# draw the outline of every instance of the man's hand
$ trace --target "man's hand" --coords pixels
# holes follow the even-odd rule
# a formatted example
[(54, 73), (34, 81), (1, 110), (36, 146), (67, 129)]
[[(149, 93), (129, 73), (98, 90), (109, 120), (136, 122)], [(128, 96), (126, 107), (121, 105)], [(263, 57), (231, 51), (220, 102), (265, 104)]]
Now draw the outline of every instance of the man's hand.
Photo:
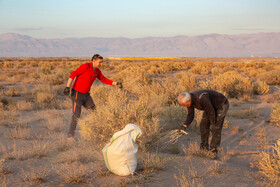
[(185, 124), (181, 124), (179, 127), (179, 130), (184, 130), (189, 126)]
[(66, 87), (63, 92), (65, 96), (69, 96), (70, 92), (70, 87)]
[(116, 84), (121, 90), (123, 87), (123, 86), (121, 82), (117, 82)]

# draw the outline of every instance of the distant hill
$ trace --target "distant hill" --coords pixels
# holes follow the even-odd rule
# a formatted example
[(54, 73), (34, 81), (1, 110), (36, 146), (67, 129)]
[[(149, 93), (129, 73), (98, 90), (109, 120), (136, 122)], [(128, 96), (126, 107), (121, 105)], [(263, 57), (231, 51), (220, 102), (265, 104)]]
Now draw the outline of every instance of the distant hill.
[(12, 33), (0, 34), (0, 57), (57, 57), (61, 56), (78, 57), (87, 57), (92, 55), (95, 53), (99, 53), (105, 56), (113, 56), (117, 57), (122, 56), (132, 56), (137, 57), (141, 56), (150, 57), (182, 56), (189, 57), (246, 57), (250, 56), (273, 57), (280, 57), (280, 32), (276, 32), (272, 33), (262, 33), (250, 34), (230, 35), (214, 34), (194, 36), (157, 37), (149, 37), (132, 39), (120, 37), (118, 38), (100, 38), (96, 37), (82, 38), (48, 39), (37, 39), (29, 36)]

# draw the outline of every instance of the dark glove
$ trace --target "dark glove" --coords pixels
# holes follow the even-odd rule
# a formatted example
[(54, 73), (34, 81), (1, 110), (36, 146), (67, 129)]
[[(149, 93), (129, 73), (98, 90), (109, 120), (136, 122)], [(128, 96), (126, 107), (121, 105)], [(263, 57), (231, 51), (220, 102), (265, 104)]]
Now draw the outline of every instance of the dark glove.
[(69, 96), (70, 92), (70, 87), (66, 87), (63, 92), (65, 96)]
[(117, 82), (116, 86), (117, 85), (121, 90), (123, 87), (123, 86), (121, 82)]

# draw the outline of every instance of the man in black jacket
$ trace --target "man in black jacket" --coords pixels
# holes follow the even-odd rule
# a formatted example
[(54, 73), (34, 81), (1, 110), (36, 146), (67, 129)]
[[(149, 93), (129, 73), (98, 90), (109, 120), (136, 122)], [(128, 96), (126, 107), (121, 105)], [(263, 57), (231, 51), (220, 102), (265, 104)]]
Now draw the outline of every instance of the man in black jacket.
[(182, 106), (188, 108), (188, 113), (187, 118), (185, 122), (182, 126), (186, 128), (190, 125), (194, 118), (194, 109), (202, 110), (204, 111), (202, 119), (200, 125), (201, 140), (201, 144), (200, 148), (203, 149), (209, 150), (209, 134), (211, 129), (212, 139), (210, 145), (210, 149), (213, 153), (217, 153), (221, 140), (221, 133), (224, 121), (224, 119), (229, 107), (229, 103), (226, 97), (222, 94), (213, 90), (198, 90), (190, 93), (186, 92), (180, 93), (178, 97), (178, 103)]

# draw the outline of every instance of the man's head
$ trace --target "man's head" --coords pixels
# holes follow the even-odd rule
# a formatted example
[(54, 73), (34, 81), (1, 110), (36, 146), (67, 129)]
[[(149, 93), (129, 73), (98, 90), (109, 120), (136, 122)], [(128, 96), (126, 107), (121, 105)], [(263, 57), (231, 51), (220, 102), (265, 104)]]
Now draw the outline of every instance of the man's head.
[(93, 55), (92, 59), (92, 63), (94, 68), (98, 68), (102, 65), (103, 61), (103, 57), (101, 55), (97, 54), (96, 54), (94, 55)]
[(191, 97), (190, 93), (186, 92), (183, 92), (179, 94), (177, 100), (180, 105), (184, 107), (190, 107), (191, 105)]

